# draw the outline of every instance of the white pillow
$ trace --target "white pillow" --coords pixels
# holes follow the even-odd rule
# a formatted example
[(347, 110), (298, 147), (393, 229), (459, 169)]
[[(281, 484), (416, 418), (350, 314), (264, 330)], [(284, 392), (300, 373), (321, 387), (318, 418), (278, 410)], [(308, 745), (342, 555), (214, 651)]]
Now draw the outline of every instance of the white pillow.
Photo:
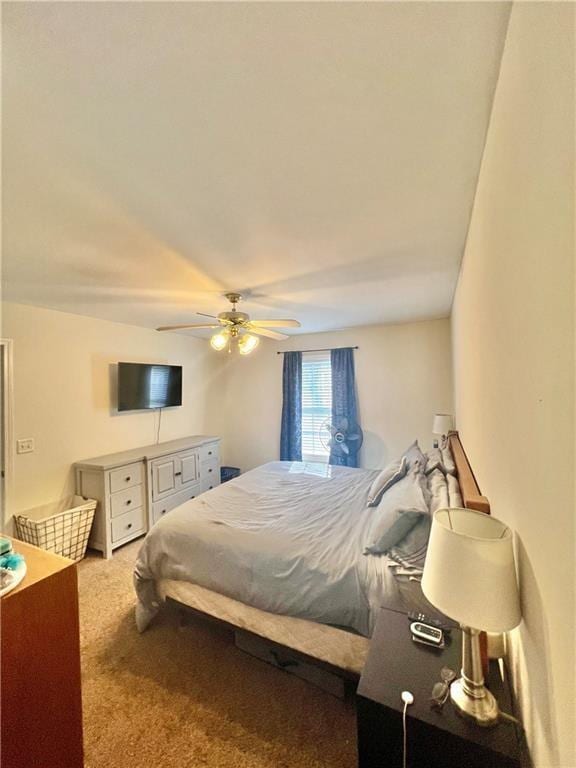
[(456, 468), (451, 449), (450, 449), (449, 445), (447, 445), (441, 449), (442, 460), (444, 467), (445, 473), (449, 475), (457, 475)]
[(425, 468), (425, 474), (427, 475), (436, 469), (438, 469), (445, 473), (445, 470), (443, 462), (443, 456), (439, 448), (433, 448), (426, 452), (425, 456), (427, 460)]
[(435, 469), (439, 469), (446, 475), (452, 475), (456, 476), (456, 468), (450, 447), (447, 446), (441, 449), (439, 448), (434, 448), (426, 452), (425, 456), (427, 461), (425, 469), (425, 473), (428, 474)]
[(370, 488), (368, 495), (368, 506), (378, 506), (383, 494), (399, 480), (405, 476), (408, 468), (408, 463), (406, 457), (404, 456), (399, 460), (392, 462), (384, 468), (374, 480)]
[(460, 490), (459, 485), (457, 478), (450, 474), (448, 474), (446, 478), (447, 480), (449, 500), (449, 506), (453, 508), (461, 508), (463, 505), (463, 501)]
[(430, 513), (433, 514), (439, 509), (446, 508), (449, 506), (449, 500), (448, 487), (446, 477), (440, 469), (435, 469), (427, 476), (428, 484), (428, 490), (430, 494)]

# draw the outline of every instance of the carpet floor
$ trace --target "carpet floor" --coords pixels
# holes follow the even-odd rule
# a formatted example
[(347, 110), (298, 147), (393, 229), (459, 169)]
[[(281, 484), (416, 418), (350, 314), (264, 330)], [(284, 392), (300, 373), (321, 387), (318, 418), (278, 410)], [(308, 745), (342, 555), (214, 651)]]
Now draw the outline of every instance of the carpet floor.
[(109, 562), (91, 553), (79, 564), (79, 581), (85, 749), (85, 768), (194, 768), (199, 765), (214, 768), (351, 768), (356, 764), (355, 717), (351, 702), (343, 702), (294, 677), (257, 660), (235, 648), (230, 633), (198, 621), (181, 628), (176, 613), (164, 612), (142, 636), (135, 631), (132, 569), (140, 543), (136, 542), (117, 550)]

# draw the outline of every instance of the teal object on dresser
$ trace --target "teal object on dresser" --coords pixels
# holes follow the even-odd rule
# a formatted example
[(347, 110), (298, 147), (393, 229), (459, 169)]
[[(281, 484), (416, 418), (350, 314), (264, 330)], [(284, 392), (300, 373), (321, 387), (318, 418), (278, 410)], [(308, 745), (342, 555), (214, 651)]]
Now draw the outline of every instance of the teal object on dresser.
[(3, 537), (0, 537), (0, 555), (5, 555), (5, 554), (10, 552), (12, 548), (12, 544), (11, 544), (10, 540)]

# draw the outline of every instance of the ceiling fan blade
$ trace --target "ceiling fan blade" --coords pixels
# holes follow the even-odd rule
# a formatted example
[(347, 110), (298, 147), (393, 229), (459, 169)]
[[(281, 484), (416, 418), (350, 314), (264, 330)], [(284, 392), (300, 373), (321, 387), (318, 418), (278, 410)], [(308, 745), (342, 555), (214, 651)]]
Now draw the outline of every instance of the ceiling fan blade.
[(269, 320), (254, 320), (250, 321), (251, 325), (255, 327), (273, 328), (275, 327), (282, 328), (297, 327), (301, 327), (301, 323), (299, 321), (292, 319), (271, 319)]
[(156, 328), (157, 331), (169, 331), (185, 329), (219, 329), (222, 327), (220, 325), (210, 324), (182, 324), (178, 325), (164, 326)]
[(201, 312), (196, 312), (196, 314), (201, 316), (208, 317), (216, 319), (218, 319), (218, 317), (213, 315)]
[(247, 324), (242, 327), (250, 333), (269, 338), (276, 340), (284, 340), (290, 338), (286, 335), (278, 332), (263, 328), (255, 327), (250, 323)]

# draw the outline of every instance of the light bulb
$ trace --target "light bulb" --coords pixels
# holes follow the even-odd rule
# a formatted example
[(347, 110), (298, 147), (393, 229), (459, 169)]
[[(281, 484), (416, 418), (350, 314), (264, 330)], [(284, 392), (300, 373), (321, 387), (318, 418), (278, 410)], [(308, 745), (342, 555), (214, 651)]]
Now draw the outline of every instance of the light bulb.
[(210, 343), (213, 349), (217, 351), (223, 351), (228, 344), (229, 338), (228, 332), (223, 331), (213, 335), (210, 340)]
[(238, 344), (238, 350), (241, 355), (247, 355), (251, 353), (258, 345), (261, 340), (256, 336), (249, 334), (245, 334), (239, 339)]

